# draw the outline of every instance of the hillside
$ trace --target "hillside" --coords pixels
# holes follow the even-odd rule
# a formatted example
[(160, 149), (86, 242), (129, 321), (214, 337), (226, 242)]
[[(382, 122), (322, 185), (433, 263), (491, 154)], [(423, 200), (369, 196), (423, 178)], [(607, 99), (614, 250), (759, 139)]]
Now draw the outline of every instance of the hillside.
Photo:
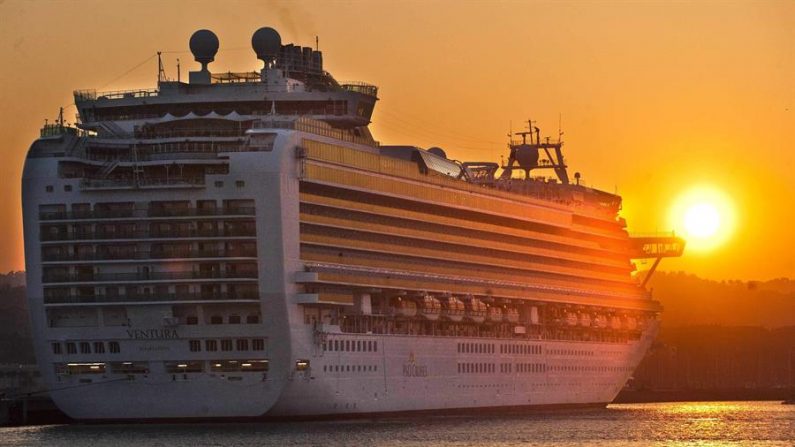
[(649, 283), (655, 299), (664, 305), (663, 322), (664, 327), (675, 327), (699, 325), (740, 326), (757, 326), (772, 328), (795, 325), (795, 281), (788, 279), (778, 279), (766, 282), (714, 281), (703, 279), (681, 272), (676, 273), (656, 272)]

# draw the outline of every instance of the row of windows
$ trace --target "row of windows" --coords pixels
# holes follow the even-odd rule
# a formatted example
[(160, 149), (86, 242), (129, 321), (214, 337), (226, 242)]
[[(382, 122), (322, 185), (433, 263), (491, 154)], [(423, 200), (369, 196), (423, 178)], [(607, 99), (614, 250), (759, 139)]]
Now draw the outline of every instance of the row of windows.
[(594, 356), (596, 352), (592, 351), (578, 350), (556, 349), (548, 350), (548, 354), (557, 355), (585, 356)]
[(608, 372), (631, 371), (634, 369), (630, 367), (616, 366), (587, 366), (565, 365), (559, 365), (557, 366), (550, 366), (549, 369), (553, 371), (578, 372)]
[[(208, 370), (212, 372), (263, 372), (269, 370), (269, 361), (264, 359), (250, 360), (212, 360), (208, 362), (202, 361), (170, 361), (164, 362), (164, 368), (167, 373), (172, 374), (198, 373)], [(54, 364), (56, 374), (63, 375), (88, 374), (102, 374), (106, 373), (132, 375), (140, 374), (144, 375), (150, 373), (150, 362), (129, 362), (114, 362), (106, 363), (102, 362), (86, 363), (58, 363)]]
[(458, 348), (458, 353), (466, 353), (487, 354), (495, 352), (495, 348), (494, 344), (486, 343), (458, 343), (457, 350)]
[[(218, 351), (220, 345), (220, 351), (228, 352), (233, 350), (240, 351), (265, 351), (265, 339), (238, 339), (234, 340), (230, 339), (223, 339), (221, 340), (204, 340), (204, 351), (211, 352)], [(189, 348), (191, 352), (202, 352), (202, 340), (189, 340)]]
[(107, 352), (114, 354), (120, 353), (120, 343), (113, 341), (107, 343), (107, 351), (106, 349), (106, 342), (97, 341), (93, 342), (67, 342), (63, 343), (59, 342), (52, 342), (51, 345), (53, 354), (60, 355), (64, 353), (64, 344), (66, 354), (78, 354), (78, 350), (80, 354), (103, 354)]
[(547, 365), (539, 363), (517, 363), (516, 366), (516, 373), (542, 373), (547, 371)]
[(528, 355), (533, 354), (540, 355), (542, 352), (542, 347), (539, 345), (522, 345), (504, 344), (500, 344), (500, 354), (521, 354)]
[(494, 363), (458, 363), (458, 373), (494, 373), (496, 368)]
[(500, 363), (500, 373), (513, 373), (514, 371), (517, 373), (539, 373), (547, 371), (547, 365), (539, 363), (519, 363), (515, 364), (509, 363)]
[(336, 351), (359, 352), (378, 352), (378, 342), (374, 340), (329, 340), (321, 345), (324, 351)]
[[(50, 193), (54, 192), (54, 188), (53, 185), (46, 185), (45, 190), (47, 191), (46, 192)], [(69, 184), (63, 186), (65, 187), (63, 188), (65, 192), (69, 192), (72, 191), (72, 185), (67, 185)]]
[(378, 372), (378, 366), (376, 365), (323, 365), (323, 372)]
[[(260, 323), (260, 316), (257, 314), (251, 314), (246, 316), (245, 321), (246, 324), (256, 324)], [(227, 318), (226, 324), (242, 324), (242, 318), (238, 315), (229, 315)], [(209, 324), (214, 325), (224, 324), (224, 318), (218, 315), (214, 315), (209, 317)], [(194, 316), (186, 316), (186, 325), (197, 325), (199, 322), (198, 317)]]

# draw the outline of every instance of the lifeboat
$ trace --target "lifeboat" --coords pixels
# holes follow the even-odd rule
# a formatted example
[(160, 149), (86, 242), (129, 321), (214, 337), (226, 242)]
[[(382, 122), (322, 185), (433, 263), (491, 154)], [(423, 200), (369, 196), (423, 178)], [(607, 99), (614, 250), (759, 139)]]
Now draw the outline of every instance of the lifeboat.
[(580, 326), (585, 327), (590, 327), (592, 322), (592, 320), (591, 315), (587, 313), (583, 313), (582, 315), (581, 313), (579, 320)]
[(621, 319), (617, 316), (612, 316), (610, 320), (610, 324), (611, 328), (615, 330), (619, 330), (622, 328), (622, 324)]
[(424, 317), (429, 320), (438, 320), (441, 312), (441, 303), (438, 299), (433, 297), (429, 295), (425, 295), (420, 304), (420, 314)]
[(608, 324), (608, 320), (606, 316), (599, 314), (594, 318), (593, 326), (602, 329), (606, 328)]
[(519, 320), (520, 314), (519, 316), (519, 311), (515, 308), (509, 307), (504, 310), (503, 316), (505, 321), (511, 323), (517, 323)]
[(462, 320), (464, 316), (465, 311), (465, 307), (464, 303), (459, 299), (454, 297), (450, 297), (446, 299), (442, 308), (441, 315), (453, 321), (457, 322)]
[(637, 319), (634, 317), (627, 317), (626, 320), (626, 326), (630, 331), (638, 329), (637, 328)]
[(576, 326), (579, 320), (577, 314), (573, 312), (567, 312), (565, 318), (567, 325), (572, 326)]
[(417, 304), (413, 301), (400, 297), (392, 301), (393, 310), (395, 315), (407, 317), (413, 317), (417, 315)]
[(466, 305), (466, 316), (473, 321), (479, 323), (483, 322), (485, 319), (487, 308), (486, 304), (476, 298), (472, 298)]
[(488, 308), (488, 319), (493, 322), (501, 322), (503, 319), (503, 313), (501, 307), (492, 306)]

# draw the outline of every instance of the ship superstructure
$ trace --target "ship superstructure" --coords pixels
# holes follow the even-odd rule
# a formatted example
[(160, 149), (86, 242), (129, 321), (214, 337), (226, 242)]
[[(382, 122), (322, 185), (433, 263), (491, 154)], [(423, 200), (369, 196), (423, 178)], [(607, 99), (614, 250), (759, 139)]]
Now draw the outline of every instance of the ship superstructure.
[[(620, 197), (570, 182), (560, 142), (542, 141), (537, 127), (516, 135), (507, 164), (452, 161), (441, 149), (379, 145), (368, 129), (378, 90), (373, 84), (337, 82), (324, 68), (320, 50), (283, 44), (277, 32), (265, 27), (255, 33), (251, 44), (264, 65), (260, 72), (213, 74), (207, 68), (218, 50), (218, 38), (208, 30), (196, 31), (189, 44), (202, 69), (190, 73), (189, 82), (159, 80), (157, 89), (106, 93), (75, 91), (79, 126), (47, 125), (29, 151), (23, 178), (26, 268), (37, 358), (55, 403), (72, 418), (88, 420), (286, 416), (558, 405), (605, 405), (618, 393), (654, 338), (661, 308), (633, 277), (632, 258), (679, 256), (684, 243), (676, 237), (631, 239), (619, 214)], [(553, 178), (537, 176), (546, 169), (556, 174)]]

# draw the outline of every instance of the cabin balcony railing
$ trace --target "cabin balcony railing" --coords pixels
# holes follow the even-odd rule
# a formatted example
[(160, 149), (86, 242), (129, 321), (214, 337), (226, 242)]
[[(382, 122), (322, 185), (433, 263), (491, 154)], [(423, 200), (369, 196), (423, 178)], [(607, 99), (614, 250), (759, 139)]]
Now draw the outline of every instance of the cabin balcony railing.
[(43, 254), (43, 262), (86, 261), (123, 260), (177, 259), (182, 258), (256, 258), (257, 254), (256, 250), (248, 250), (238, 249), (236, 250), (165, 250), (110, 253), (73, 253)]
[(179, 217), (202, 216), (251, 216), (255, 215), (255, 209), (251, 207), (195, 208), (191, 207), (184, 208), (171, 208), (129, 209), (107, 210), (79, 211), (44, 211), (39, 213), (40, 220), (103, 219), (103, 218), (150, 217)]
[(87, 274), (45, 274), (43, 278), (44, 283), (98, 282), (150, 281), (171, 280), (212, 279), (255, 279), (259, 276), (256, 271), (227, 272), (210, 271), (208, 272), (194, 271), (186, 272), (157, 272), (109, 273)]
[(177, 301), (233, 301), (237, 300), (256, 301), (260, 299), (258, 293), (230, 293), (226, 292), (214, 293), (198, 293), (154, 293), (148, 294), (114, 295), (101, 294), (87, 295), (68, 295), (46, 296), (43, 298), (44, 304), (68, 304), (101, 303), (142, 302)]
[(214, 238), (237, 237), (256, 237), (255, 229), (247, 230), (192, 230), (152, 231), (114, 232), (91, 232), (69, 233), (45, 234), (41, 235), (41, 241), (45, 242), (68, 241), (109, 240), (134, 239), (167, 239), (190, 238)]

